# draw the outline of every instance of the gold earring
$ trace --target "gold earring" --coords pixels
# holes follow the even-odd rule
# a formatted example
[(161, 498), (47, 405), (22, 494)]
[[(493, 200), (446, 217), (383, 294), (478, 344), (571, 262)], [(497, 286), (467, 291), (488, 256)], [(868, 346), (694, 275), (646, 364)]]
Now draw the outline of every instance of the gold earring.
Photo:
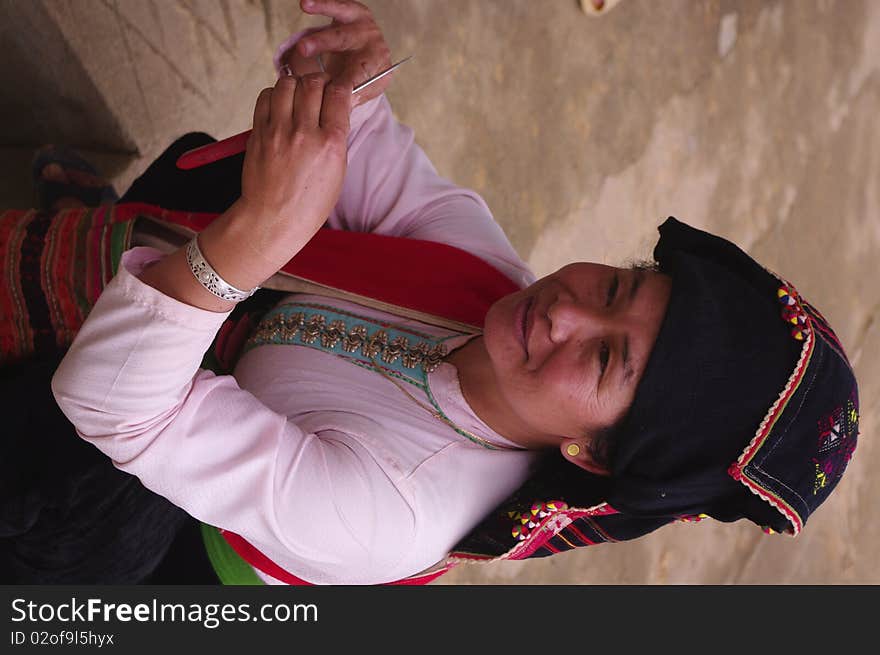
[(573, 457), (577, 457), (580, 453), (580, 449), (579, 445), (575, 444), (571, 444), (567, 446), (566, 452), (569, 456)]

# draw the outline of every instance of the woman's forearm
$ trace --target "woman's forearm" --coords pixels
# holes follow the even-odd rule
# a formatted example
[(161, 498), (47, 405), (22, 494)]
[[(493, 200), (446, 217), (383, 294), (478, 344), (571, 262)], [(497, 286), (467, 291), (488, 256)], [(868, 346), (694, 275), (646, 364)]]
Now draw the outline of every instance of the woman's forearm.
[[(242, 197), (198, 235), (200, 249), (204, 257), (220, 277), (237, 289), (248, 290), (261, 284), (275, 273), (306, 244), (325, 221), (339, 198), (345, 174), (352, 92), (350, 84), (331, 81), (326, 74), (309, 74), (299, 80), (291, 76), (281, 76), (273, 88), (263, 89), (256, 102), (252, 131), (248, 141), (242, 172)], [(230, 311), (234, 303), (219, 298), (203, 287), (190, 270), (184, 249), (179, 249), (142, 273), (141, 281), (175, 299), (198, 308), (218, 312)]]
[[(242, 290), (247, 290), (260, 285), (274, 274), (302, 248), (312, 235), (309, 227), (297, 234), (295, 227), (280, 226), (250, 213), (242, 206), (237, 204), (220, 216), (199, 234), (199, 247), (204, 257), (219, 275), (230, 284)], [(202, 286), (191, 271), (185, 255), (185, 248), (181, 247), (143, 271), (139, 277), (145, 283), (170, 297), (195, 307), (216, 312), (228, 312), (235, 303), (221, 299)]]

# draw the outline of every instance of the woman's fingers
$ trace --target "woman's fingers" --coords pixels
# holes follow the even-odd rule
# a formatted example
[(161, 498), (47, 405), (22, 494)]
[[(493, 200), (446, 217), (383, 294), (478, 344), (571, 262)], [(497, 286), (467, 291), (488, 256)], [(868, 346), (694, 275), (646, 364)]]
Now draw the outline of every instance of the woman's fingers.
[(369, 9), (359, 2), (352, 0), (301, 0), (300, 4), (303, 11), (307, 13), (327, 16), (344, 23), (353, 22), (361, 18), (371, 15)]
[(352, 86), (338, 80), (331, 85), (329, 75), (325, 73), (312, 73), (299, 78), (292, 76), (282, 76), (276, 83), (275, 87), (263, 89), (259, 95), (254, 109), (254, 129), (269, 127), (283, 130), (289, 126), (292, 130), (326, 127), (348, 131), (348, 120), (352, 99)]
[[(376, 23), (369, 8), (354, 0), (301, 0), (302, 9), (309, 13), (327, 16), (333, 19), (331, 24), (300, 39), (293, 50), (301, 57), (312, 57), (323, 54), (326, 69), (336, 81), (353, 88), (366, 81), (390, 65), (391, 60), (390, 53), (381, 30)], [(391, 83), (390, 76), (360, 92), (355, 96), (352, 106), (368, 101), (381, 94)]]
[(289, 128), (294, 111), (294, 94), (296, 89), (299, 85), (295, 77), (286, 75), (282, 75), (277, 81), (271, 95), (269, 125), (281, 129)]
[(255, 106), (253, 118), (253, 127), (256, 128), (264, 126), (268, 124), (271, 112), (270, 107), (273, 88), (264, 88), (258, 96)]
[(329, 79), (329, 75), (322, 73), (312, 73), (301, 78), (296, 87), (294, 103), (293, 123), (294, 129), (315, 128), (319, 125), (324, 88)]
[(352, 87), (336, 81), (325, 85), (320, 117), (320, 124), (321, 128), (331, 133), (335, 133), (344, 138), (348, 135), (350, 126), (349, 122), (352, 100)]
[(281, 65), (288, 65), (294, 75), (300, 77), (307, 74), (315, 72), (321, 72), (321, 67), (316, 56), (306, 56), (301, 53), (298, 47), (291, 47), (284, 53), (280, 59)]
[(376, 36), (377, 30), (371, 29), (370, 24), (358, 23), (352, 24), (334, 23), (326, 28), (306, 36), (297, 44), (300, 52), (305, 56), (314, 56), (321, 53), (330, 52), (345, 52), (357, 50), (367, 44), (370, 39)]

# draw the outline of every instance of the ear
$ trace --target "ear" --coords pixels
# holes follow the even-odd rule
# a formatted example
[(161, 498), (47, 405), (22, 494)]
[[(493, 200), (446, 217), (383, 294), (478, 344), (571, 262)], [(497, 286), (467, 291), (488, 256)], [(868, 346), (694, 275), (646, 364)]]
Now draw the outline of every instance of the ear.
[(584, 441), (576, 439), (563, 439), (560, 445), (560, 450), (564, 458), (571, 463), (591, 473), (602, 476), (610, 476), (610, 470), (605, 467), (595, 462)]

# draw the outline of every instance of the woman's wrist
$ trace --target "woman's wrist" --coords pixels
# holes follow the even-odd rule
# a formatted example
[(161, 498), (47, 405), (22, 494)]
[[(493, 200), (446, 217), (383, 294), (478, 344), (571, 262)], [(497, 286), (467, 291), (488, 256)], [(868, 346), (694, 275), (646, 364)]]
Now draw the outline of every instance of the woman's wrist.
[(212, 312), (227, 312), (234, 308), (236, 303), (222, 299), (213, 294), (200, 283), (193, 274), (186, 260), (184, 248), (183, 247), (145, 268), (137, 277), (144, 283), (165, 295), (188, 305)]
[(199, 244), (208, 260), (213, 263), (211, 250), (221, 267), (214, 267), (229, 283), (242, 288), (236, 281), (250, 288), (260, 285), (279, 270), (307, 244), (316, 231), (303, 221), (282, 219), (275, 213), (267, 212), (241, 198), (201, 233)]
[[(249, 290), (259, 286), (284, 266), (312, 236), (298, 235), (294, 229), (286, 229), (273, 217), (261, 216), (243, 203), (236, 203), (198, 234), (198, 245), (204, 259), (221, 279), (230, 285), (242, 290)], [(143, 271), (139, 277), (142, 281), (163, 293), (184, 303), (210, 311), (223, 312), (231, 310), (236, 303), (219, 297), (208, 289), (195, 275), (187, 259), (185, 245)]]
[(191, 271), (202, 286), (221, 299), (233, 302), (240, 302), (248, 298), (260, 287), (256, 286), (251, 289), (240, 289), (230, 284), (221, 276), (215, 270), (201, 252), (198, 235), (195, 235), (185, 246), (186, 259)]

